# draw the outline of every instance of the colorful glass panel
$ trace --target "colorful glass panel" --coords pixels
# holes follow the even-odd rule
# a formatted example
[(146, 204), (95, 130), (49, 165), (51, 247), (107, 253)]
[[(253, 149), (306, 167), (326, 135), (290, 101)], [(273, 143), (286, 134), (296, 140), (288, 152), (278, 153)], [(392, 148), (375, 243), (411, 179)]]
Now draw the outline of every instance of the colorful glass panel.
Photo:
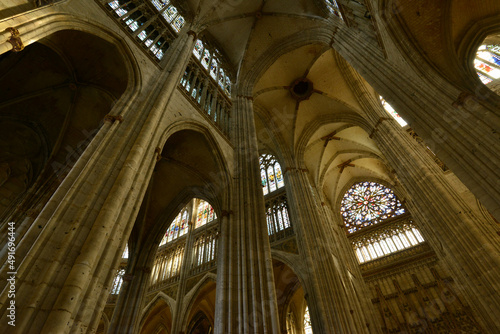
[(362, 182), (353, 185), (346, 193), (342, 201), (340, 210), (349, 233), (354, 232), (363, 227), (375, 224), (390, 217), (404, 213), (404, 209), (392, 190), (380, 184), (373, 182)]
[(203, 57), (201, 61), (201, 63), (205, 69), (208, 69), (208, 67), (210, 59), (210, 52), (206, 49), (204, 49), (203, 53)]
[(337, 16), (341, 19), (343, 20), (343, 18), (339, 8), (339, 6), (336, 0), (326, 0), (328, 10), (333, 14)]
[(159, 11), (165, 7), (165, 6), (169, 4), (169, 1), (167, 0), (151, 0), (151, 1), (157, 10)]
[(181, 30), (185, 23), (185, 19), (181, 16), (179, 15), (174, 21), (172, 24), (172, 26), (176, 32), (179, 32)]
[(193, 50), (193, 54), (195, 55), (197, 59), (200, 59), (201, 55), (203, 51), (203, 43), (202, 41), (198, 39), (195, 44), (195, 46)]
[(264, 196), (284, 186), (284, 182), (280, 164), (276, 160), (272, 155), (261, 155), (259, 159), (261, 171), (261, 182), (263, 189)]
[(276, 179), (277, 183), (277, 187), (280, 188), (284, 186), (284, 182), (283, 177), (281, 170), (281, 168), (279, 164), (275, 164)]
[(306, 306), (304, 317), (303, 328), (304, 326), (304, 334), (313, 334), (311, 322), (309, 311), (308, 307)]
[(171, 23), (177, 14), (178, 12), (177, 8), (172, 5), (170, 5), (162, 14), (166, 20), (170, 23)]
[(261, 169), (261, 182), (263, 189), (264, 196), (265, 195), (267, 195), (268, 191), (267, 180), (266, 173), (264, 169)]
[(216, 80), (216, 76), (218, 64), (217, 58), (213, 57), (211, 63), (210, 70), (210, 74), (214, 80)]
[(387, 112), (403, 127), (407, 125), (407, 123), (392, 107), (387, 101), (380, 96), (380, 100), (382, 104), (382, 105)]

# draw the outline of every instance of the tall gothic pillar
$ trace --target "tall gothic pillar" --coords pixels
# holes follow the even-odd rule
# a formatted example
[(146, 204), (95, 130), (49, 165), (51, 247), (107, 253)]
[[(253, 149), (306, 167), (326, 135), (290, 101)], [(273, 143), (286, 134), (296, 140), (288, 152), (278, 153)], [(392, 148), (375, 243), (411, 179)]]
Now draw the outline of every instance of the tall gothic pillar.
[(353, 254), (347, 254), (339, 239), (342, 229), (329, 220), (328, 216), (322, 207), (322, 201), (317, 191), (311, 184), (308, 178), (307, 168), (287, 168), (286, 176), (287, 192), (291, 211), (295, 218), (294, 225), (300, 250), (307, 263), (309, 269), (308, 274), (307, 300), (311, 316), (314, 333), (376, 333), (381, 326), (377, 326), (371, 312), (363, 307), (363, 303), (349, 281), (346, 263), (352, 258)]
[[(139, 207), (136, 203), (142, 200), (156, 161), (155, 150), (163, 132), (166, 116), (165, 110), (189, 59), (194, 43), (194, 32), (180, 35), (169, 51), (170, 60), (167, 68), (155, 80), (148, 83), (151, 87), (148, 94), (127, 103), (122, 110), (113, 109), (114, 113), (125, 116), (111, 116), (110, 125), (103, 128), (92, 142), (22, 238), (18, 242), (16, 286), (17, 291), (16, 300), (17, 316), (15, 328), (8, 326), (6, 321), (0, 322), (0, 332), (25, 333), (36, 331), (43, 333), (59, 333), (92, 332), (96, 317), (100, 317), (113, 277), (110, 273), (118, 266), (123, 248), (133, 226)], [(5, 320), (10, 299), (5, 277), (10, 270), (5, 264), (1, 269), (3, 289), (0, 299), (0, 314)]]
[(228, 219), (223, 218), (222, 223), (221, 247), (218, 261), (215, 332), (219, 334), (236, 333), (279, 333), (278, 313), (269, 242), (267, 234), (264, 200), (260, 183), (260, 176), (257, 141), (254, 118), (252, 97), (238, 96), (233, 103), (233, 111), (235, 122), (235, 135), (236, 165), (238, 169), (235, 174), (232, 210)]
[(364, 85), (360, 84), (361, 80), (357, 74), (351, 73), (358, 80), (350, 80), (351, 86), (358, 97), (373, 127), (372, 137), (394, 170), (407, 194), (406, 205), (416, 219), (420, 222), (419, 228), (442, 262), (450, 268), (465, 298), (483, 327), (490, 332), (496, 332), (500, 326), (500, 296), (498, 298), (500, 270), (500, 238), (493, 227), (464, 201), (463, 197), (451, 186), (434, 160), (425, 152), (425, 148), (408, 135), (394, 120), (388, 119), (386, 113), (378, 102), (372, 98)]
[[(461, 91), (455, 83), (450, 83), (448, 78), (444, 77), (422, 59), (416, 68), (408, 58), (416, 57), (417, 51), (410, 55), (402, 54), (397, 57), (388, 58), (377, 43), (367, 43), (365, 35), (344, 25), (338, 28), (333, 37), (332, 45), (363, 77), (366, 81), (389, 101), (422, 137), (437, 155), (460, 179), (491, 213), (500, 221), (500, 127), (499, 98), (493, 94), (488, 95), (478, 91)], [(395, 45), (390, 45), (391, 50), (397, 49)]]

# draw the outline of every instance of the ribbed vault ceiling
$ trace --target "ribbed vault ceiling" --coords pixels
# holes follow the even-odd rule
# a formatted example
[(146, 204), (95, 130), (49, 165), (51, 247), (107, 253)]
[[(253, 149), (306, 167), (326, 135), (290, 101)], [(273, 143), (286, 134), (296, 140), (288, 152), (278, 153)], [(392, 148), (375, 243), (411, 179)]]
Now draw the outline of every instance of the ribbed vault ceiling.
[[(334, 203), (349, 184), (358, 179), (378, 179), (392, 183), (393, 177), (386, 165), (379, 149), (367, 132), (354, 121), (363, 111), (355, 95), (351, 90), (341, 68), (346, 63), (338, 61), (339, 57), (332, 49), (319, 45), (312, 44), (297, 49), (282, 56), (268, 68), (254, 87), (254, 103), (257, 115), (256, 119), (257, 133), (262, 149), (276, 152), (286, 159), (287, 155), (303, 162), (308, 171), (313, 183)], [(299, 78), (305, 78), (314, 84), (312, 95), (306, 100), (297, 100), (290, 92), (291, 85)]]

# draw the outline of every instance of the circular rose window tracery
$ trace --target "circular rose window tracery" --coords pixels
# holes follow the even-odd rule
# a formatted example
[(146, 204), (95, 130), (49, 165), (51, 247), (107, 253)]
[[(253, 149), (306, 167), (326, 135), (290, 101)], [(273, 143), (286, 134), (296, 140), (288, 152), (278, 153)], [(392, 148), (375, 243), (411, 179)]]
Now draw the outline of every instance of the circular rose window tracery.
[(378, 183), (372, 182), (361, 182), (353, 185), (346, 193), (342, 201), (340, 210), (349, 233), (352, 233), (364, 227), (379, 223), (381, 221), (394, 216), (399, 215), (405, 212), (404, 208), (392, 190)]

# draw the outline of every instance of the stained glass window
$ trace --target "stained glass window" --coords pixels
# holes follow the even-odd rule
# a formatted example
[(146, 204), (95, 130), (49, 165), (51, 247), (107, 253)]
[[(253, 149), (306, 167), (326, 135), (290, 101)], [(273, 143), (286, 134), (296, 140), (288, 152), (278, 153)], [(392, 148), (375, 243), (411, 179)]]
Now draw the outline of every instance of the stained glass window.
[(369, 233), (353, 239), (352, 241), (359, 263), (363, 263), (369, 261), (400, 251), (416, 246), (424, 242), (424, 240), (417, 228), (410, 221), (387, 226), (380, 230), (376, 230)]
[(212, 57), (211, 65), (210, 70), (210, 74), (215, 81), (216, 79), (216, 75), (217, 71), (218, 63), (217, 59), (214, 57)]
[(179, 245), (172, 248), (167, 249), (163, 251), (156, 256), (154, 265), (152, 271), (151, 278), (151, 284), (153, 284), (167, 280), (179, 274), (181, 266), (184, 253), (184, 245)]
[(353, 233), (361, 228), (375, 224), (390, 217), (399, 215), (405, 212), (404, 208), (392, 190), (378, 183), (372, 182), (361, 182), (353, 185), (346, 193), (342, 201), (340, 210), (349, 233)]
[(195, 228), (197, 228), (211, 222), (215, 219), (217, 219), (217, 217), (212, 206), (207, 202), (200, 199), (199, 204), (197, 210), (197, 216), (196, 221)]
[(123, 281), (123, 275), (125, 274), (125, 270), (126, 269), (122, 268), (117, 273), (113, 282), (111, 290), (111, 294), (115, 295), (119, 294)]
[(172, 5), (170, 5), (163, 13), (163, 15), (168, 22), (171, 23), (176, 16), (178, 12), (177, 8)]
[(259, 159), (261, 172), (261, 182), (263, 190), (264, 195), (274, 191), (284, 186), (284, 181), (283, 176), (280, 165), (272, 155), (262, 154)]
[(343, 20), (342, 14), (341, 14), (339, 6), (336, 0), (325, 0), (327, 5), (328, 10), (333, 14), (339, 17), (339, 18)]
[(287, 201), (286, 196), (282, 195), (270, 201), (266, 202), (266, 218), (269, 236), (279, 234), (283, 231), (291, 230), (291, 225), (288, 212)]
[(215, 231), (206, 235), (202, 235), (195, 240), (193, 249), (191, 267), (194, 268), (206, 263), (212, 262), (216, 260), (216, 251), (217, 247), (218, 233), (216, 229)]
[(169, 1), (167, 0), (151, 0), (151, 1), (158, 11), (159, 11), (165, 7), (165, 6), (169, 4)]
[(492, 45), (484, 44), (479, 47), (474, 60), (474, 66), (480, 79), (484, 84), (488, 84), (495, 80), (500, 78), (500, 45)]
[(124, 251), (122, 255), (122, 259), (128, 259), (129, 255), (128, 245), (127, 243)]
[(184, 26), (185, 20), (182, 16), (179, 15), (174, 21), (173, 20), (172, 26), (178, 33), (183, 26)]
[(201, 63), (205, 69), (208, 69), (208, 67), (211, 55), (209, 50), (205, 49), (203, 52), (203, 57), (201, 61)]
[(171, 224), (160, 243), (160, 247), (165, 244), (182, 236), (187, 233), (189, 224), (188, 223), (188, 214), (187, 209), (183, 209), (176, 217)]
[(407, 122), (402, 118), (400, 116), (392, 107), (389, 103), (387, 103), (385, 99), (380, 96), (380, 100), (384, 108), (399, 124), (403, 127), (407, 125)]
[(195, 55), (197, 59), (200, 59), (203, 49), (203, 43), (202, 41), (198, 39), (195, 44), (195, 46), (193, 50), (193, 54)]
[(304, 323), (303, 321), (304, 334), (313, 334), (311, 322), (311, 320), (308, 307), (306, 306), (305, 312), (304, 315)]

